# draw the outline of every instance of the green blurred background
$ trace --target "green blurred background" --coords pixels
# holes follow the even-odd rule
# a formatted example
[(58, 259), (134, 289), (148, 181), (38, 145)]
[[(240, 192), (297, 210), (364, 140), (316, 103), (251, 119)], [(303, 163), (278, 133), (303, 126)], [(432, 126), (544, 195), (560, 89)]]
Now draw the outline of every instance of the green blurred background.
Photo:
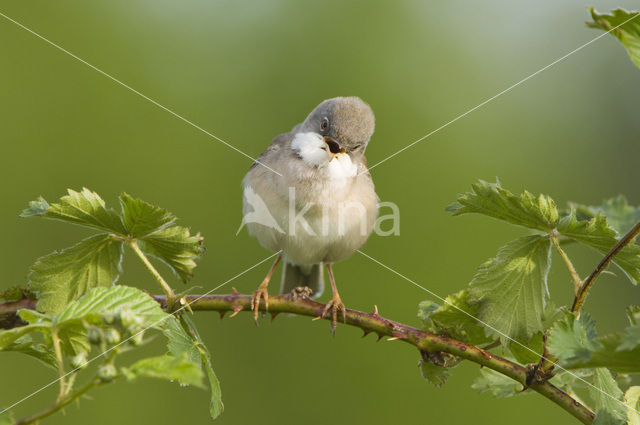
[[(34, 1), (0, 0), (0, 11), (251, 155), (258, 156), (274, 136), (299, 123), (320, 100), (339, 95), (357, 95), (369, 102), (377, 116), (376, 130), (367, 153), (371, 165), (600, 34), (584, 25), (588, 17), (583, 1), (552, 2), (284, 1)], [(89, 232), (60, 223), (17, 218), (20, 210), (39, 194), (52, 201), (69, 188), (90, 187), (113, 205), (122, 190), (175, 212), (183, 223), (204, 234), (207, 247), (193, 282), (208, 291), (269, 255), (245, 231), (235, 237), (241, 216), (241, 182), (250, 161), (12, 23), (0, 17), (0, 119), (2, 203), (0, 210), (0, 287), (24, 283), (28, 267), (35, 258), (71, 244)], [(443, 208), (476, 179), (500, 177), (506, 188), (548, 193), (562, 205), (571, 200), (592, 204), (622, 192), (634, 204), (640, 203), (639, 135), (640, 74), (616, 40), (609, 35), (372, 171), (380, 199), (397, 203), (401, 210), (401, 236), (370, 238), (364, 251), (442, 296), (466, 286), (476, 267), (521, 230), (477, 216), (453, 218)], [(419, 376), (417, 351), (400, 342), (375, 342), (374, 335), (361, 340), (359, 330), (341, 326), (331, 339), (328, 323), (284, 316), (256, 327), (247, 313), (220, 322), (216, 313), (202, 313), (195, 317), (213, 354), (226, 409), (218, 424), (345, 423), (573, 423), (565, 412), (537, 394), (502, 401), (469, 389), (479, 367), (462, 364), (443, 388), (437, 390)], [(148, 380), (98, 388), (90, 399), (45, 422), (50, 424), (117, 423), (209, 423), (206, 392)], [(382, 314), (417, 326), (416, 305), (429, 295), (359, 255), (335, 267), (341, 296), (349, 307), (369, 311), (377, 304)], [(0, 404), (8, 405), (54, 379), (55, 374), (29, 359), (4, 352), (0, 357)], [(640, 296), (622, 277), (603, 276), (586, 304), (605, 332), (625, 323), (623, 307)], [(556, 262), (550, 281), (552, 296), (559, 305), (569, 302), (572, 288), (566, 271)], [(152, 278), (128, 255), (121, 282), (156, 291)], [(268, 269), (265, 264), (217, 291), (253, 291)], [(57, 391), (52, 387), (19, 405), (14, 412), (20, 417), (47, 406)], [(583, 275), (598, 261), (598, 255), (572, 246)], [(639, 7), (637, 3), (620, 0), (593, 2), (598, 10)]]

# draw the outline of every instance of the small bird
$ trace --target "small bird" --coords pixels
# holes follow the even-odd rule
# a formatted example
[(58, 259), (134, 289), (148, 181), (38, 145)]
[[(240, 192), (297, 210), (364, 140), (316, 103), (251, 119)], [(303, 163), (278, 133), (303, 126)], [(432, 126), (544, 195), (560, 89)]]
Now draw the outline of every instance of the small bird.
[(323, 310), (321, 318), (331, 314), (331, 329), (334, 334), (340, 311), (345, 321), (346, 311), (335, 284), (332, 264), (349, 257), (366, 242), (374, 226), (378, 211), (378, 201), (373, 182), (366, 166), (365, 150), (374, 130), (375, 119), (370, 106), (357, 97), (339, 97), (322, 101), (302, 123), (295, 126), (290, 132), (278, 135), (250, 168), (244, 179), (243, 214), (245, 218), (255, 213), (255, 205), (264, 205), (277, 224), (263, 217), (264, 211), (260, 212), (261, 220), (243, 219), (250, 235), (255, 236), (262, 246), (279, 254), (262, 283), (253, 294), (251, 305), (256, 320), (262, 298), (268, 310), (268, 284), (277, 265), (282, 259), (284, 264), (280, 293), (287, 293), (298, 287), (309, 287), (316, 298), (321, 295), (324, 286), (323, 263), (327, 268), (333, 295)]

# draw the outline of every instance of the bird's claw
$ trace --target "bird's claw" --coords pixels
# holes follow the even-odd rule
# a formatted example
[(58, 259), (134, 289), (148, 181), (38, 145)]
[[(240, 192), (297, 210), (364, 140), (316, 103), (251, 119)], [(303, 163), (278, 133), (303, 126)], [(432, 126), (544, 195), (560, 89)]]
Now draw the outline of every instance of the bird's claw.
[(334, 296), (325, 306), (321, 315), (322, 318), (326, 318), (330, 310), (331, 312), (331, 331), (334, 336), (337, 326), (337, 322), (338, 312), (341, 311), (342, 312), (343, 322), (347, 323), (346, 322), (346, 309), (344, 304), (341, 300), (339, 296)]
[(254, 321), (257, 323), (259, 311), (260, 301), (263, 298), (265, 306), (265, 311), (269, 310), (268, 309), (268, 293), (266, 285), (260, 285), (258, 289), (253, 292), (250, 305), (253, 312)]

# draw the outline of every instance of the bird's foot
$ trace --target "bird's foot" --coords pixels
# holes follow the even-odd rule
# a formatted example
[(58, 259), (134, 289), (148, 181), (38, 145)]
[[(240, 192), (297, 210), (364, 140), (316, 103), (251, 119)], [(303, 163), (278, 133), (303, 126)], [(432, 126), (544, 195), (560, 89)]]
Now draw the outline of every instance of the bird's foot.
[(327, 317), (330, 312), (332, 320), (331, 321), (331, 331), (334, 336), (335, 334), (337, 323), (338, 314), (341, 310), (344, 323), (346, 323), (346, 309), (344, 304), (341, 300), (337, 293), (325, 306), (322, 313), (321, 317), (323, 318)]
[(253, 312), (254, 321), (257, 323), (261, 298), (264, 300), (265, 307), (265, 311), (269, 310), (268, 309), (268, 296), (267, 285), (264, 281), (258, 288), (257, 290), (253, 292), (251, 300), (251, 308)]

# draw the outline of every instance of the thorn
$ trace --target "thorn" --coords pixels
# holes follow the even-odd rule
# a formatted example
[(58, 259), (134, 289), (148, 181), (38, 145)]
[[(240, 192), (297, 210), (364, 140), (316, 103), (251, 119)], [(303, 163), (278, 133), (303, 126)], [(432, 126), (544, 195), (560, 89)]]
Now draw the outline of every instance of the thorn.
[(374, 309), (372, 313), (372, 315), (376, 317), (380, 317), (377, 305), (374, 305)]
[(235, 287), (232, 287), (232, 295), (239, 295), (239, 293)]
[(243, 308), (242, 306), (237, 305), (233, 307), (233, 312), (229, 317), (231, 318), (237, 315)]
[(222, 321), (227, 311), (225, 310), (219, 312), (220, 318), (221, 322)]
[(362, 338), (366, 337), (371, 331), (366, 329), (363, 329), (363, 333)]
[(180, 305), (184, 307), (193, 315), (194, 313), (192, 309), (190, 304), (187, 301), (185, 297), (181, 297), (179, 300)]
[(393, 337), (387, 340), (405, 339), (408, 337), (404, 334), (400, 332), (394, 332), (392, 333)]
[(321, 315), (313, 318), (312, 317), (312, 321), (315, 321), (323, 318), (322, 317)]
[(270, 322), (272, 323), (276, 317), (279, 313), (280, 312), (274, 312), (270, 313), (271, 317)]
[(379, 333), (377, 333), (378, 336), (376, 342), (380, 341), (384, 336), (383, 334)]

